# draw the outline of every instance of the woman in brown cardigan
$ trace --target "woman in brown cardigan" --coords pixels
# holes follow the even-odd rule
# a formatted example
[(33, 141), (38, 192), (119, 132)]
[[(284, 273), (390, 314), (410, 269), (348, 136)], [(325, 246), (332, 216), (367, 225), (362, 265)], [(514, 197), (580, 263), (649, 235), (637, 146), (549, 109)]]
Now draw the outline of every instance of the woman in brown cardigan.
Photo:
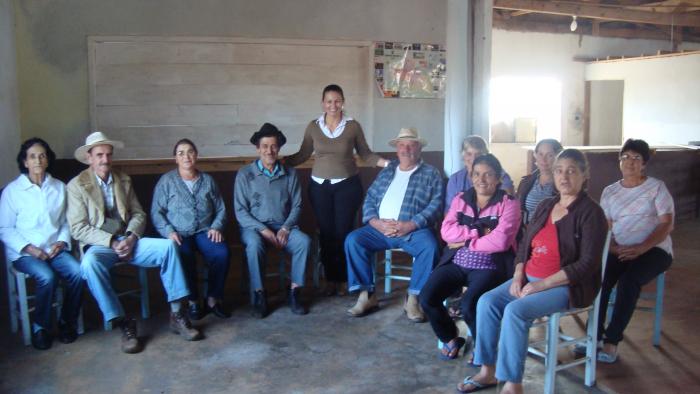
[(522, 379), (527, 351), (528, 332), (533, 319), (572, 307), (585, 307), (592, 303), (600, 287), (601, 277), (601, 258), (607, 231), (607, 223), (603, 210), (582, 190), (588, 175), (588, 168), (584, 153), (574, 149), (565, 149), (558, 155), (554, 165), (554, 182), (559, 195), (541, 202), (530, 221), (525, 237), (519, 247), (513, 279), (486, 293), (479, 299), (477, 307), (477, 332), (474, 363), (482, 365), (479, 373), (466, 378), (458, 387), (459, 392), (472, 392), (496, 385), (498, 381), (506, 381), (501, 393), (523, 393)]
[(319, 228), (320, 246), (320, 258), (324, 265), (324, 271), (327, 282), (326, 295), (333, 295), (344, 290), (347, 280), (347, 269), (344, 250), (344, 242), (347, 235), (353, 229), (357, 211), (362, 203), (363, 193), (354, 156), (355, 150), (363, 161), (383, 167), (389, 162), (369, 150), (362, 128), (359, 123), (346, 115), (343, 110), (344, 96), (342, 89), (337, 85), (329, 85), (324, 88), (322, 95), (322, 106), (324, 113), (318, 118), (311, 121), (306, 129), (299, 152), (285, 158), (285, 165), (296, 166), (304, 162), (315, 152), (309, 191), (309, 195)]

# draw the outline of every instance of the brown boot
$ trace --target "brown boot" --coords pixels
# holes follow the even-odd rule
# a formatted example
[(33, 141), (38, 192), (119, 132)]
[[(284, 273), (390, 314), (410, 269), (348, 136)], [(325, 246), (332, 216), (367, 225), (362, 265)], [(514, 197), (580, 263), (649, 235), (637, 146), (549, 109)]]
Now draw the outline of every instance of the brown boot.
[(124, 353), (131, 354), (142, 352), (143, 348), (138, 338), (136, 321), (132, 318), (124, 318), (121, 323), (119, 323), (120, 330), (122, 331), (121, 348)]
[(190, 341), (194, 341), (202, 339), (202, 335), (200, 331), (192, 326), (189, 320), (185, 314), (181, 312), (171, 312), (170, 319), (170, 326), (171, 330), (175, 333), (183, 336), (186, 340)]
[(417, 295), (413, 295), (407, 294), (406, 301), (404, 306), (404, 310), (409, 320), (417, 323), (421, 323), (426, 321), (426, 317), (420, 306)]
[(359, 296), (356, 304), (351, 308), (346, 311), (350, 316), (357, 317), (361, 317), (378, 308), (378, 301), (375, 292), (370, 297), (368, 291), (362, 291)]

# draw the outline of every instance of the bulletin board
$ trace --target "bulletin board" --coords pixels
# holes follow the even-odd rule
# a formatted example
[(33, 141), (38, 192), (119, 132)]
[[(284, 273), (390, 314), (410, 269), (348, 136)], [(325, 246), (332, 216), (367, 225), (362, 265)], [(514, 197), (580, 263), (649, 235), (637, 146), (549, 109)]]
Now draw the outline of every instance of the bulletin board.
[(444, 47), (434, 44), (390, 42), (375, 42), (373, 46), (374, 58), (374, 76), (377, 87), (385, 98), (444, 98), (446, 77), (446, 51)]

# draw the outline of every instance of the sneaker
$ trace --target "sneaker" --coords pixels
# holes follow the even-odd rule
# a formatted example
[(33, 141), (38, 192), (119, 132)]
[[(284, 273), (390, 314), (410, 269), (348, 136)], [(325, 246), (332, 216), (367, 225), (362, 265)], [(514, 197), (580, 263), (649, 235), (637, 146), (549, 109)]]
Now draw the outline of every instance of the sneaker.
[(186, 315), (181, 311), (177, 312), (171, 312), (170, 317), (170, 327), (173, 332), (182, 336), (189, 341), (194, 341), (202, 339), (202, 335), (200, 331), (192, 326), (190, 321)]
[(120, 329), (122, 332), (121, 344), (121, 348), (124, 353), (131, 354), (137, 353), (141, 352), (143, 348), (138, 338), (136, 321), (132, 318), (124, 318), (119, 324)]
[(291, 310), (295, 314), (300, 315), (304, 315), (308, 313), (308, 309), (301, 303), (300, 297), (300, 293), (301, 287), (297, 287), (289, 290), (289, 295), (288, 299)]

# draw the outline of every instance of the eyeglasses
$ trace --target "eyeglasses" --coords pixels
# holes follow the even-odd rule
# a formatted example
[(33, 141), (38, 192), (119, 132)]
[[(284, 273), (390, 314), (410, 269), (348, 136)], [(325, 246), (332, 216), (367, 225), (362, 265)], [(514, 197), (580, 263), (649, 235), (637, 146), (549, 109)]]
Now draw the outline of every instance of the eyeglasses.
[(641, 155), (636, 155), (622, 154), (620, 157), (620, 161), (625, 161), (632, 160), (636, 162), (642, 161), (643, 159)]

